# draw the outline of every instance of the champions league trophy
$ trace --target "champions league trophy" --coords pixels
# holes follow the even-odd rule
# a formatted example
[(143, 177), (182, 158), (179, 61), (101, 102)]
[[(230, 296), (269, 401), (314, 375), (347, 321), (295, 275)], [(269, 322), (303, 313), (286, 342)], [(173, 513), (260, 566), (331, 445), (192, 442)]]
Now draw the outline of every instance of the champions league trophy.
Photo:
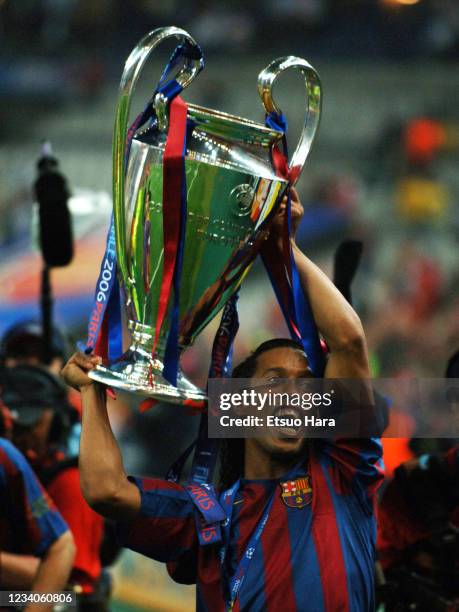
[[(283, 132), (236, 116), (190, 104), (187, 111), (187, 136), (185, 156), (186, 208), (178, 322), (178, 343), (181, 350), (186, 349), (238, 289), (268, 234), (269, 224), (288, 186), (288, 179), (278, 176), (272, 162), (272, 149), (282, 142)], [(203, 66), (200, 49), (188, 33), (176, 27), (168, 27), (149, 32), (128, 57), (122, 77), (115, 123), (113, 168), (114, 222), (118, 276), (125, 303), (125, 314), (131, 334), (131, 345), (121, 358), (99, 366), (90, 373), (91, 378), (111, 387), (168, 402), (181, 403), (185, 400), (206, 400), (206, 393), (188, 381), (179, 368), (176, 387), (163, 377), (165, 348), (171, 324), (172, 303), (168, 303), (154, 348), (164, 260), (163, 219), (163, 157), (170, 124), (167, 94), (157, 93), (153, 99), (153, 123), (148, 129), (137, 130), (132, 139), (127, 161), (125, 155), (128, 133), (128, 119), (132, 95), (141, 70), (153, 50), (166, 38), (176, 37), (189, 51), (174, 79), (184, 89), (191, 83)], [(258, 90), (267, 113), (280, 112), (272, 97), (272, 86), (278, 75), (289, 67), (301, 70), (307, 90), (306, 115), (300, 140), (289, 165), (298, 177), (311, 147), (319, 122), (321, 106), (321, 88), (317, 73), (304, 59), (288, 56), (273, 61), (258, 76)]]

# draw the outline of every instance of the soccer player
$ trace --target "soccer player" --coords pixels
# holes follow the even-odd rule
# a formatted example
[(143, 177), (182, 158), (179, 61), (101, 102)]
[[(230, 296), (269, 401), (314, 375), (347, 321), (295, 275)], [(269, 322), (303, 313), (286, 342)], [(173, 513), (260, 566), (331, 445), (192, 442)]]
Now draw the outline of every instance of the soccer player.
[[(7, 367), (13, 367), (20, 364), (39, 365), (43, 365), (43, 357), (44, 347), (42, 326), (40, 322), (33, 320), (22, 320), (9, 327), (4, 333), (0, 341), (0, 359), (3, 365)], [(58, 375), (68, 356), (66, 336), (56, 327), (52, 328), (51, 345), (51, 361), (47, 366), (50, 371)]]
[[(223, 544), (199, 546), (195, 507), (183, 486), (160, 479), (128, 478), (107, 415), (104, 390), (89, 379), (86, 373), (100, 361), (98, 357), (75, 354), (62, 371), (67, 383), (81, 390), (83, 406), (83, 429), (81, 441), (80, 461), (83, 495), (95, 510), (120, 522), (120, 530), (126, 546), (167, 564), (176, 580), (197, 583), (197, 609), (203, 611), (244, 610), (254, 612), (272, 610), (324, 612), (368, 611), (374, 608), (373, 572), (375, 539), (374, 492), (382, 478), (380, 443), (373, 439), (351, 440), (309, 440), (272, 435), (243, 440), (235, 452), (223, 457), (224, 486), (236, 485), (219, 497), (229, 519), (223, 524)], [(355, 312), (331, 281), (300, 251), (293, 238), (304, 211), (297, 195), (293, 190), (292, 212), (293, 250), (302, 286), (309, 299), (316, 324), (330, 351), (324, 377), (366, 379), (370, 376), (363, 328)], [(312, 377), (308, 362), (301, 347), (289, 340), (278, 340), (263, 345), (236, 370), (236, 374), (260, 379)], [(279, 242), (285, 206), (284, 201), (272, 230)]]
[[(23, 455), (5, 438), (0, 439), (0, 590), (23, 590), (38, 593), (53, 593), (64, 589), (71, 570), (75, 552), (75, 548), (72, 536), (65, 522), (48, 496), (41, 486)], [(51, 610), (52, 606), (36, 606), (30, 605), (25, 610)]]
[(378, 558), (392, 588), (389, 601), (385, 601), (385, 610), (400, 610), (400, 601), (405, 604), (403, 609), (432, 610), (441, 605), (446, 609), (456, 610), (459, 603), (459, 446), (454, 446), (445, 453), (425, 454), (400, 465), (395, 471), (394, 477), (385, 488), (378, 509), (378, 536), (377, 540)]
[(14, 415), (12, 441), (30, 461), (35, 473), (69, 526), (76, 545), (76, 552), (69, 583), (77, 593), (78, 610), (103, 612), (107, 607), (105, 594), (100, 601), (96, 601), (101, 573), (100, 547), (102, 541), (104, 525), (103, 519), (88, 506), (81, 493), (78, 463), (75, 457), (67, 458), (60, 448), (60, 444), (64, 442), (69, 425), (65, 417), (70, 408), (67, 398), (67, 391), (61, 381), (48, 371), (41, 367), (30, 365), (18, 365), (12, 368), (5, 368), (0, 377), (0, 396)]

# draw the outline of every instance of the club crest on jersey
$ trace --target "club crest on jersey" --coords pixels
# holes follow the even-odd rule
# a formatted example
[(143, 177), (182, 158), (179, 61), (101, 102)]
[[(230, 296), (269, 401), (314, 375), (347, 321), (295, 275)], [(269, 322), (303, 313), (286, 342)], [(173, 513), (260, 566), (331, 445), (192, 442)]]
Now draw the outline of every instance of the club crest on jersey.
[(312, 497), (312, 490), (309, 476), (305, 476), (294, 480), (290, 480), (285, 482), (281, 482), (282, 494), (282, 501), (288, 506), (294, 508), (301, 508), (311, 503)]

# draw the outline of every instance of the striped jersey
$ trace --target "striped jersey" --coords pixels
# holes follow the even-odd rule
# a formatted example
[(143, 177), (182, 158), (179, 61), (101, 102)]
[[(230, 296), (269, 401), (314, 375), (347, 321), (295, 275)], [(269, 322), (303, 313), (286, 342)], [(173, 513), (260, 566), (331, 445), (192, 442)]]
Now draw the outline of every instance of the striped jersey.
[(40, 484), (24, 456), (6, 439), (0, 438), (0, 550), (18, 554), (29, 554), (41, 557), (45, 554), (50, 545), (69, 529), (49, 497)]
[[(221, 545), (199, 546), (195, 518), (196, 507), (181, 485), (163, 480), (133, 478), (141, 493), (141, 511), (129, 525), (120, 525), (119, 530), (124, 545), (151, 558), (168, 563), (168, 571), (176, 581), (197, 584), (197, 610), (201, 612), (217, 612), (225, 610), (226, 579), (234, 573), (262, 516), (269, 496), (273, 495), (273, 502), (267, 522), (251, 556), (250, 564), (234, 606), (234, 611), (267, 612), (367, 612), (374, 608), (374, 568), (376, 527), (374, 513), (374, 494), (383, 477), (380, 440), (374, 439), (359, 440), (312, 441), (306, 465), (288, 473), (287, 479), (265, 480), (243, 480), (234, 500), (228, 552), (225, 558), (226, 568), (221, 567)], [(228, 497), (223, 492), (219, 499), (223, 507)]]

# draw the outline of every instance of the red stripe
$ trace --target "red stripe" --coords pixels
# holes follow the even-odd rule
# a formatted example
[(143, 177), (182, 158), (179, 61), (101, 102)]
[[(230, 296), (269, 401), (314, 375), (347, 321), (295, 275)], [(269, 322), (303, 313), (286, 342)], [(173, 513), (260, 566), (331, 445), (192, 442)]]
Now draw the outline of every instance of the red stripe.
[(184, 490), (182, 486), (176, 483), (162, 479), (152, 478), (140, 478), (141, 482), (142, 488), (145, 492), (148, 491), (157, 490), (158, 492), (166, 490), (172, 490), (178, 493), (183, 493), (186, 500), (188, 497)]
[(312, 526), (312, 533), (316, 550), (324, 597), (324, 606), (325, 612), (347, 612), (349, 608), (349, 597), (347, 585), (346, 568), (341, 547), (341, 543), (332, 496), (322, 467), (315, 457), (311, 458), (313, 498), (313, 510), (314, 516)]
[(237, 531), (238, 533), (236, 545), (237, 549), (237, 561), (240, 561), (248, 545), (250, 537), (262, 515), (262, 511), (266, 500), (264, 486), (256, 484), (251, 484), (242, 490), (242, 500), (237, 498), (235, 507), (233, 511), (238, 513), (237, 518)]
[(265, 599), (267, 607), (266, 611), (278, 612), (282, 610), (293, 612), (297, 609), (294, 591), (294, 585), (291, 561), (292, 554), (287, 524), (288, 526), (287, 506), (280, 500), (280, 489), (276, 488), (275, 497), (269, 519), (261, 538), (263, 553), (265, 581), (264, 580)]
[(359, 439), (350, 443), (340, 439), (333, 440), (333, 445), (330, 450), (330, 455), (333, 460), (332, 467), (328, 470), (331, 477), (336, 491), (341, 494), (349, 493), (351, 490), (352, 483), (358, 471), (358, 467), (362, 460), (361, 451), (358, 447), (360, 443)]
[(152, 353), (154, 354), (158, 339), (169, 301), (171, 291), (180, 235), (181, 204), (182, 192), (182, 175), (184, 162), (183, 151), (186, 133), (187, 106), (181, 98), (176, 96), (170, 104), (170, 112), (169, 116), (170, 126), (165, 148), (163, 162), (163, 223), (164, 245), (164, 258), (162, 282), (159, 300), (154, 342)]
[[(220, 566), (215, 547), (211, 546), (199, 546), (198, 551), (199, 556), (198, 561), (199, 574), (198, 576), (200, 596), (204, 603), (205, 609), (211, 612), (223, 611), (226, 609), (225, 600), (221, 578), (221, 573)], [(234, 611), (239, 609), (235, 604)]]
[(275, 169), (277, 175), (283, 178), (288, 179), (289, 175), (288, 161), (286, 155), (281, 151), (276, 144), (272, 149), (272, 157), (273, 165)]

